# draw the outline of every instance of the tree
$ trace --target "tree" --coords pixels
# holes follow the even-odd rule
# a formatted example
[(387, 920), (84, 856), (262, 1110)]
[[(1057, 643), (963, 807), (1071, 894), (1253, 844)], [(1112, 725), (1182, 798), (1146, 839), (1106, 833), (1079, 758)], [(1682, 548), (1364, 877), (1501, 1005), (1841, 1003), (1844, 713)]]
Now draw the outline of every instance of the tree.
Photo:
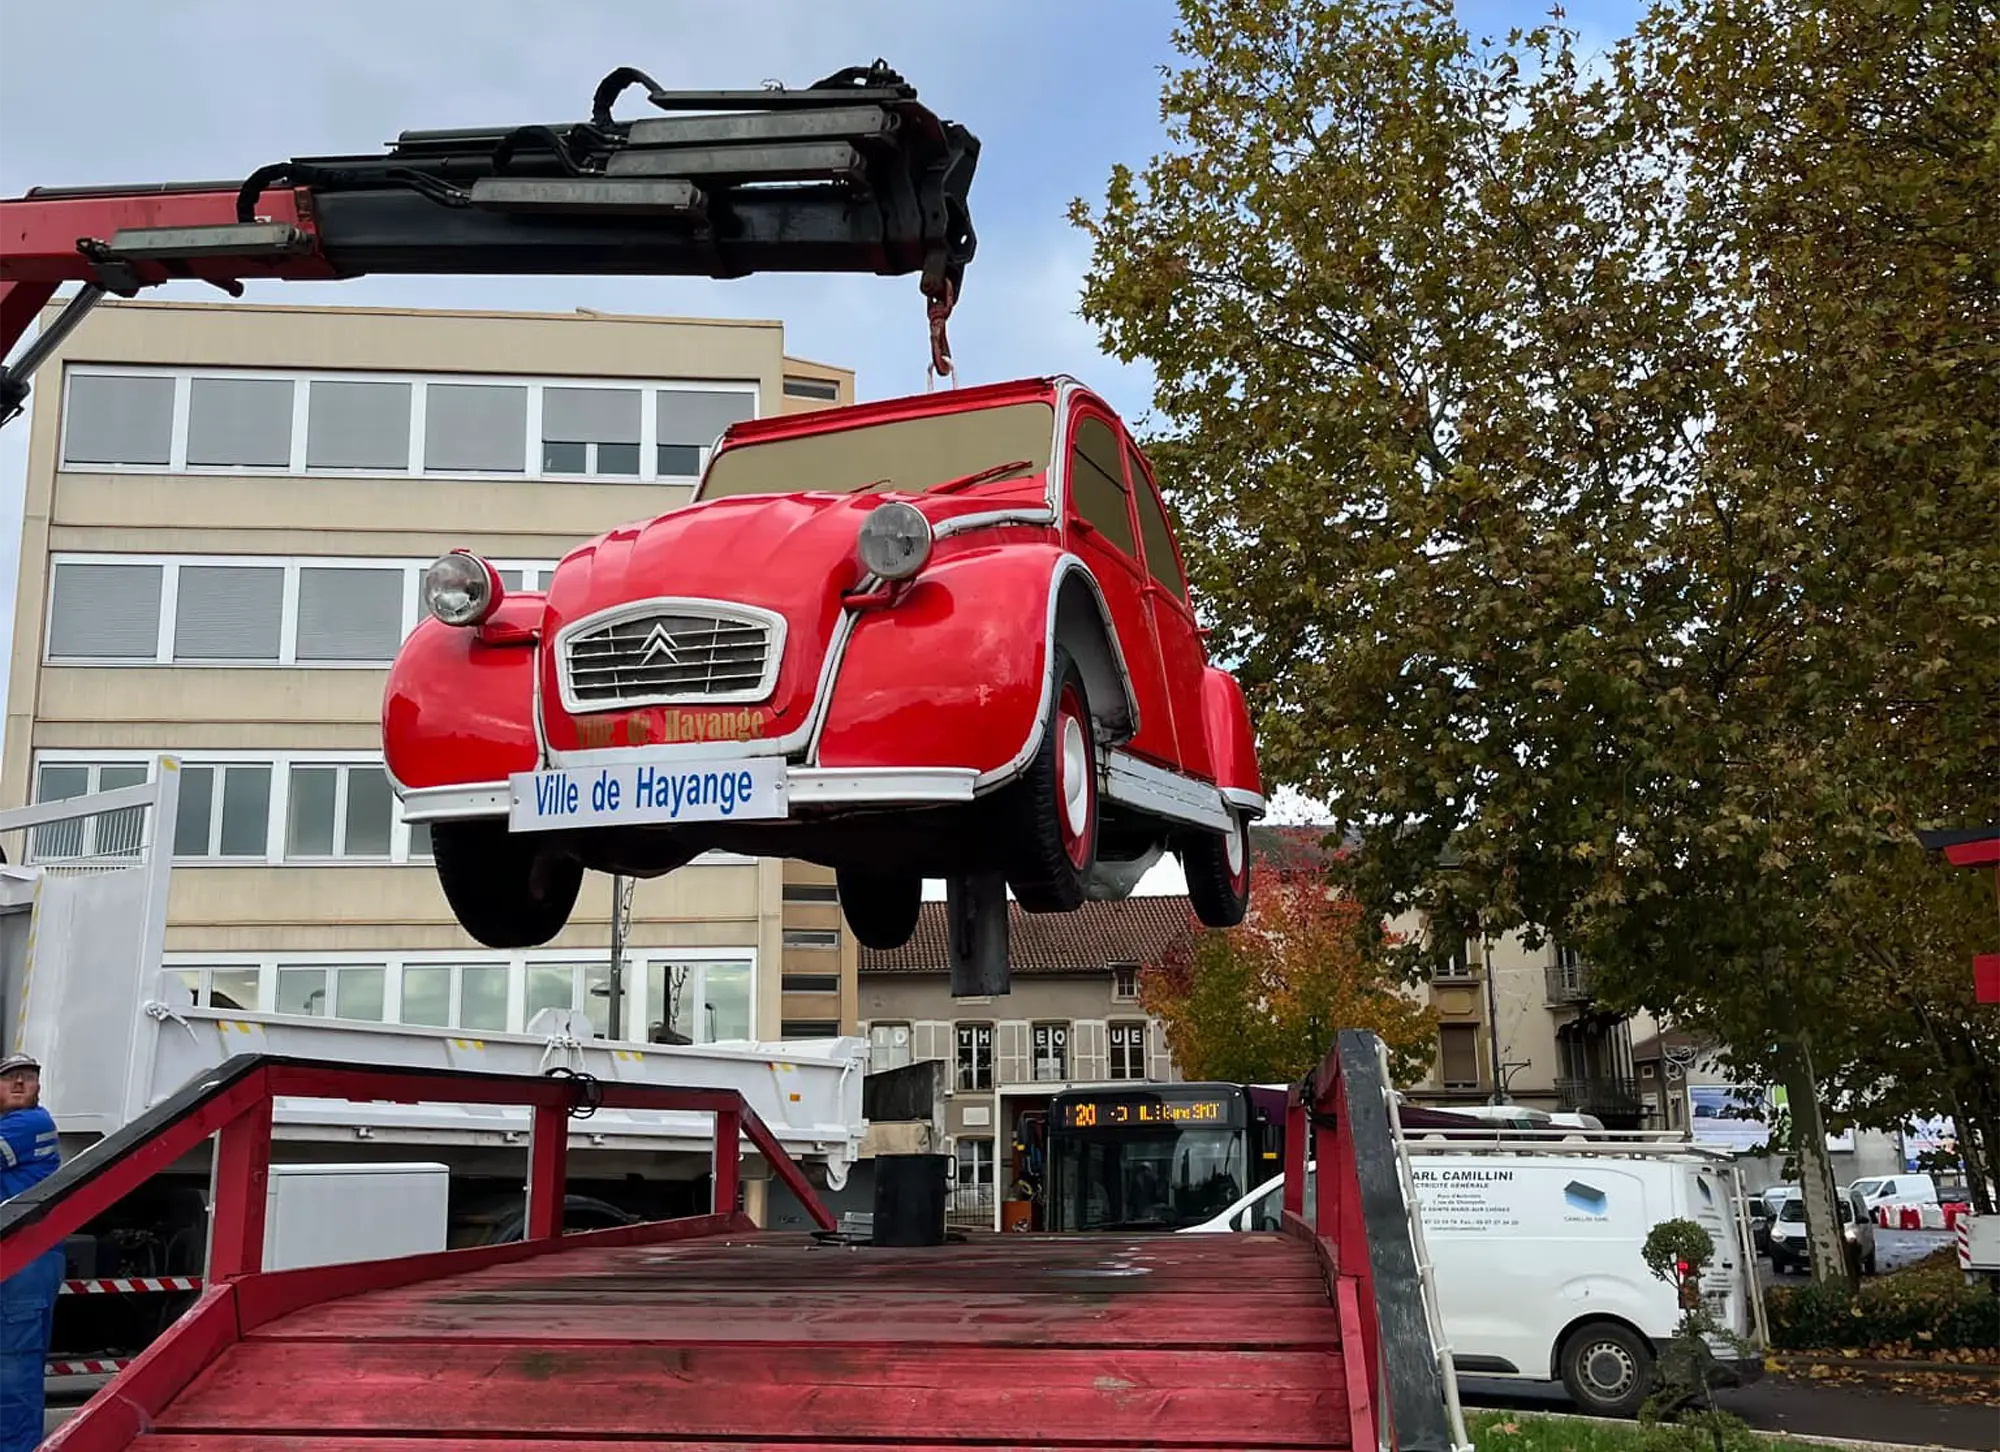
[[(1863, 1071), (1855, 985), (1923, 977), (1949, 905), (1880, 871), (1920, 825), (1958, 825), (2000, 797), (2000, 529), (2000, 87), (2000, 24), (1974, 0), (1695, 0), (1659, 5), (1609, 55), (1587, 64), (1558, 26), (1475, 42), (1443, 7), (1414, 0), (1184, 0), (1176, 41), (1189, 59), (1164, 88), (1169, 147), (1140, 173), (1116, 168), (1101, 208), (1075, 207), (1095, 246), (1083, 307), (1118, 357), (1152, 363), (1162, 436), (1151, 442), (1222, 654), (1233, 657), (1258, 714), (1266, 773), (1325, 799), (1364, 842), (1335, 866), (1366, 934), (1406, 911), (1558, 934), (1589, 955), (1610, 1006), (1652, 1009), (1725, 1043), (1746, 1074), (1787, 1086), (1817, 1276), (1844, 1276), (1819, 1091)], [(2000, 1078), (1986, 1030), (1964, 1036), (1988, 1084)]]
[(1435, 1020), (1429, 1008), (1405, 993), (1385, 958), (1364, 954), (1355, 928), (1361, 908), (1351, 900), (1329, 896), (1322, 871), (1305, 871), (1261, 877), (1245, 924), (1190, 936), (1160, 964), (1141, 973), (1141, 1004), (1161, 1018), (1177, 1064), (1189, 1079), (1247, 1083), (1296, 1082), (1320, 1064), (1335, 1031), (1348, 1028), (1372, 1029), (1390, 1050), (1392, 1077), (1401, 1084), (1421, 1077), (1435, 1056)]

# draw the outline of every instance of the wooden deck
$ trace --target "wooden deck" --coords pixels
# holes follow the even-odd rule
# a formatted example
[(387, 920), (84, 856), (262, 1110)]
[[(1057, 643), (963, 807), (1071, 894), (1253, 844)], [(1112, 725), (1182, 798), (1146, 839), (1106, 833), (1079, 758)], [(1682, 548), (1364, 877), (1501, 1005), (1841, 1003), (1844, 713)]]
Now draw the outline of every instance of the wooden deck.
[(643, 1247), (574, 1249), (321, 1305), (268, 1323), (221, 1353), (133, 1445), (149, 1452), (430, 1452), (449, 1444), (499, 1452), (555, 1448), (618, 1452), (661, 1447), (721, 1452), (876, 1448), (1196, 1449), (1335, 1448), (1350, 1446), (1340, 1325), (1310, 1246), (1280, 1235), (993, 1237), (926, 1250), (824, 1244), (796, 1236), (728, 1236)]

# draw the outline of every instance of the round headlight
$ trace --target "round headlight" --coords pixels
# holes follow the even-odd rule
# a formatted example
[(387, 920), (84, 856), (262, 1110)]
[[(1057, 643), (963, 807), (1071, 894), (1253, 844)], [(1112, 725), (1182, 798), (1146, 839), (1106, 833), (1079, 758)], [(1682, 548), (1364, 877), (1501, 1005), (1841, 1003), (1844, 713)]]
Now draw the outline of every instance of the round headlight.
[(869, 572), (885, 580), (900, 581), (914, 576), (927, 561), (933, 542), (931, 526), (920, 510), (905, 502), (889, 501), (869, 512), (859, 531), (858, 545), (861, 562)]
[(440, 558), (429, 567), (424, 576), (422, 593), (425, 609), (442, 623), (453, 626), (477, 625), (486, 620), (501, 598), (502, 590), (497, 574), (487, 562), (466, 551), (458, 551)]

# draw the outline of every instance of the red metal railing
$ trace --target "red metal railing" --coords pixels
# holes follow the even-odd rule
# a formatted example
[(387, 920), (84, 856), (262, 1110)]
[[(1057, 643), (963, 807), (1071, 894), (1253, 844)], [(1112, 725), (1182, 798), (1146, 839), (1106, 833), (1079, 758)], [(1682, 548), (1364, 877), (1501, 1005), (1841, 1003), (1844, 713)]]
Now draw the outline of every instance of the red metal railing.
[[(82, 1452), (125, 1447), (166, 1404), (229, 1345), (262, 1324), (319, 1302), (528, 1258), (569, 1247), (643, 1244), (757, 1229), (738, 1209), (740, 1140), (746, 1138), (819, 1226), (837, 1225), (805, 1176), (737, 1090), (632, 1085), (580, 1079), (388, 1068), (243, 1055), (178, 1093), (0, 1209), (0, 1264), (18, 1266), (54, 1247), (150, 1178), (215, 1137), (209, 1259), (203, 1293), (191, 1308), (44, 1446)], [(263, 1270), (273, 1104), (280, 1097), (528, 1107), (533, 1113), (528, 1159), (526, 1223), (523, 1240), (377, 1261), (268, 1272)], [(712, 1114), (714, 1123), (711, 1212), (565, 1236), (561, 1233), (571, 1111), (586, 1107)]]
[[(1414, 1209), (1404, 1202), (1388, 1115), (1389, 1086), (1383, 1074), (1374, 1034), (1344, 1030), (1318, 1071), (1289, 1093), (1285, 1141), (1284, 1230), (1314, 1245), (1341, 1323), (1352, 1448), (1395, 1448), (1405, 1452), (1444, 1452), (1452, 1446), (1408, 1220)], [(1305, 1198), (1311, 1165), (1313, 1194), (1310, 1219)]]

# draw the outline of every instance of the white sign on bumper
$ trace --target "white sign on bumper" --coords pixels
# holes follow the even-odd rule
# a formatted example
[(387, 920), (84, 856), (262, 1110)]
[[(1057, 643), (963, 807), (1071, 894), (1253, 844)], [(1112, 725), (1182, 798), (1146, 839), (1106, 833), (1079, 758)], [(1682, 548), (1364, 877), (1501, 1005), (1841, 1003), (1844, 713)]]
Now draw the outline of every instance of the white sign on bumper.
[(596, 826), (643, 825), (784, 818), (788, 813), (786, 765), (782, 758), (762, 757), (719, 761), (644, 761), (516, 774), (510, 778), (510, 831), (521, 832)]

